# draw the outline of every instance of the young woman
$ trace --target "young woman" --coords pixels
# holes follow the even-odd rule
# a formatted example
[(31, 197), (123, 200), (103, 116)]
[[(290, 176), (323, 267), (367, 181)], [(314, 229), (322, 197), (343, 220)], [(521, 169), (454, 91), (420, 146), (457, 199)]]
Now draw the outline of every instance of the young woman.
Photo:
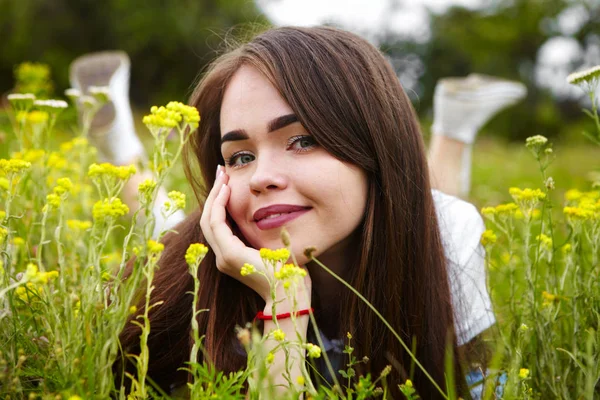
[[(215, 60), (196, 88), (190, 101), (202, 115), (201, 125), (189, 142), (186, 171), (202, 207), (174, 228), (179, 232), (165, 236), (165, 248), (155, 278), (154, 301), (165, 301), (151, 311), (150, 377), (167, 390), (185, 383), (186, 375), (178, 370), (189, 358), (192, 281), (183, 255), (189, 245), (196, 242), (206, 243), (211, 249), (200, 267), (200, 308), (211, 311), (197, 315), (201, 333), (205, 335), (206, 357), (219, 369), (227, 372), (243, 369), (247, 361), (237, 342), (235, 328), (253, 320), (258, 311), (271, 312), (268, 283), (258, 275), (241, 276), (240, 269), (245, 262), (261, 267), (258, 248), (281, 248), (280, 233), (283, 226), (290, 233), (293, 255), (308, 270), (299, 308), (313, 308), (317, 324), (329, 344), (328, 353), (337, 364), (334, 370), (345, 368), (337, 343), (351, 332), (355, 356), (368, 356), (370, 361), (358, 371), (378, 375), (388, 363), (394, 367), (388, 379), (394, 398), (399, 397), (396, 384), (407, 380), (411, 360), (391, 333), (361, 301), (304, 255), (305, 247), (317, 247), (313, 255), (361, 292), (386, 318), (407, 344), (416, 341), (416, 356), (441, 388), (445, 388), (444, 358), (450, 342), (459, 393), (467, 396), (460, 348), (495, 322), (486, 289), (479, 238), (484, 226), (474, 206), (432, 190), (424, 148), (416, 116), (390, 65), (376, 48), (354, 34), (328, 27), (272, 29)], [(413, 381), (422, 398), (440, 398), (438, 391), (417, 367)], [(135, 353), (140, 330), (130, 323), (120, 336), (126, 353)], [(283, 354), (278, 354), (270, 371), (278, 383), (283, 365)], [(299, 317), (302, 334), (311, 341), (308, 315)], [(290, 319), (282, 319), (279, 326), (290, 336), (294, 332)], [(286, 301), (278, 305), (278, 312), (285, 312), (291, 306)], [(264, 321), (265, 334), (275, 327), (270, 321)], [(195, 175), (197, 161), (201, 175)]]

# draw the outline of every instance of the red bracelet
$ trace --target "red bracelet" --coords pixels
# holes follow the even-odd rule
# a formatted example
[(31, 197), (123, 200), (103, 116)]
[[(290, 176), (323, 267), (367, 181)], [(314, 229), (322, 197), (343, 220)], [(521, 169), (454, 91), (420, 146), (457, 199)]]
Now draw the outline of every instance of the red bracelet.
[[(308, 309), (300, 310), (294, 313), (296, 317), (311, 314), (315, 311), (312, 307)], [(266, 315), (261, 311), (259, 311), (256, 316), (254, 320), (272, 320), (272, 315)], [(284, 319), (292, 317), (292, 313), (286, 312), (288, 313), (276, 314), (276, 318), (279, 319)]]

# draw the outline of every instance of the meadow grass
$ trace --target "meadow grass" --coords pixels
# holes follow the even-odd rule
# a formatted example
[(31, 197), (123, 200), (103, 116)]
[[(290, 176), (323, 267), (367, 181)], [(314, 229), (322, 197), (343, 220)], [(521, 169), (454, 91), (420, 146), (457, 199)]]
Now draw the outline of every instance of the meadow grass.
[[(180, 209), (190, 210), (196, 207), (182, 171), (179, 156), (183, 145), (200, 120), (195, 110), (175, 102), (153, 110), (143, 119), (149, 133), (141, 134), (153, 161), (147, 167), (155, 176), (138, 187), (140, 207), (131, 211), (118, 197), (126, 181), (137, 171), (133, 166), (118, 167), (97, 163), (95, 152), (84, 136), (85, 127), (59, 125), (52, 130), (53, 114), (69, 112), (22, 98), (9, 120), (7, 110), (0, 117), (3, 145), (0, 150), (0, 395), (6, 398), (78, 399), (83, 398), (169, 398), (147, 378), (148, 366), (149, 311), (161, 303), (151, 303), (152, 279), (164, 248), (160, 241), (165, 231), (153, 239), (154, 217), (152, 211), (159, 185), (181, 189), (170, 196), (170, 205), (162, 205), (165, 216)], [(489, 284), (498, 324), (486, 337), (493, 354), (489, 365), (479, 365), (485, 377), (485, 399), (496, 398), (497, 376), (504, 376), (503, 399), (559, 398), (592, 400), (598, 391), (600, 330), (600, 190), (597, 173), (600, 148), (577, 140), (557, 141), (553, 146), (545, 137), (533, 136), (526, 144), (508, 144), (484, 136), (475, 148), (472, 199), (482, 210), (488, 229), (481, 238), (486, 248)], [(187, 367), (193, 379), (183, 392), (192, 398), (245, 398), (246, 383), (249, 398), (275, 398), (268, 367), (276, 351), (284, 352), (288, 361), (291, 353), (307, 350), (309, 357), (321, 357), (322, 343), (312, 344), (283, 336), (280, 329), (261, 334), (244, 326), (236, 334), (248, 353), (247, 369), (225, 376), (196, 358), (203, 345), (195, 319), (191, 320), (194, 344)], [(306, 367), (298, 378), (289, 375), (290, 365), (286, 365), (288, 392), (277, 397), (297, 398), (301, 392), (316, 399), (386, 397), (388, 385), (398, 385), (407, 399), (419, 398), (410, 382), (386, 382), (386, 371), (339, 384), (338, 388), (315, 387)], [(118, 335), (131, 316), (140, 329), (141, 353), (128, 355), (136, 367), (125, 387), (115, 382), (113, 364), (120, 352)], [(286, 249), (260, 251), (266, 268), (273, 269), (272, 294), (280, 284), (292, 298), (304, 270), (283, 263), (290, 257)], [(208, 248), (192, 243), (185, 257), (195, 281), (194, 305), (200, 285), (196, 273)], [(95, 97), (75, 99), (80, 111), (91, 116), (106, 99), (100, 90)], [(350, 336), (346, 349), (350, 362), (340, 375), (350, 378), (358, 361), (351, 350)], [(141, 310), (131, 306), (143, 287), (146, 301)], [(131, 277), (124, 279), (125, 263), (136, 255)], [(269, 352), (264, 349), (267, 336), (281, 344)], [(242, 274), (261, 273), (252, 266), (245, 266)], [(175, 128), (176, 141), (167, 143), (167, 134)], [(456, 399), (452, 390), (441, 397)]]

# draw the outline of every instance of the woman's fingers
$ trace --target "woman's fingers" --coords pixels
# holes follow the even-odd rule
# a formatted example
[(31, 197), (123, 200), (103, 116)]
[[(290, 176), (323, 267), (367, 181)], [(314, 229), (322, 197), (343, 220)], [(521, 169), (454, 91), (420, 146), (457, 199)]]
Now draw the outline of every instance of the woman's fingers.
[(227, 176), (224, 172), (223, 167), (219, 165), (217, 172), (217, 177), (214, 185), (208, 195), (204, 205), (200, 223), (203, 234), (208, 243), (217, 257), (221, 256), (219, 243), (215, 241), (211, 226), (211, 218), (214, 201), (218, 195), (222, 186), (227, 180)]

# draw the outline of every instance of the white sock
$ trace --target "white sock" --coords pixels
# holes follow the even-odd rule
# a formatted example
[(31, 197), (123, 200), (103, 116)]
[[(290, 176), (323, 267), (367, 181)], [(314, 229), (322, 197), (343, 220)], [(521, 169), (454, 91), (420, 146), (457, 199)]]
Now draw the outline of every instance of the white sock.
[(446, 136), (468, 144), (472, 143), (481, 127), (499, 111), (523, 98), (526, 93), (526, 87), (520, 83), (472, 74), (467, 78), (448, 78), (440, 80), (436, 86), (434, 97), (434, 123), (432, 127), (433, 134)]
[(77, 58), (70, 66), (70, 81), (72, 86), (87, 95), (91, 86), (108, 86), (111, 103), (106, 104), (95, 116), (89, 134), (89, 140), (99, 149), (99, 156), (101, 160), (118, 165), (128, 164), (146, 157), (144, 148), (136, 133), (129, 97), (130, 60), (127, 54), (121, 51), (108, 51), (88, 54)]

